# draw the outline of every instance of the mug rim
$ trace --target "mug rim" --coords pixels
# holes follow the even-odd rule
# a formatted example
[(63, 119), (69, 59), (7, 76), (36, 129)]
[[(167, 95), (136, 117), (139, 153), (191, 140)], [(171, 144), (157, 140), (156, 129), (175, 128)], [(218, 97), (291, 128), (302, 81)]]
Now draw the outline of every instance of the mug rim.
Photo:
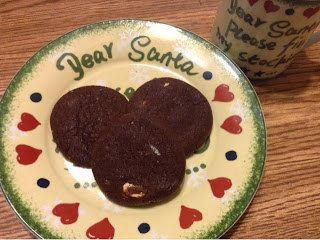
[(320, 1), (318, 0), (275, 0), (278, 2), (291, 5), (293, 6), (296, 5), (309, 5), (307, 4), (314, 5), (320, 5)]

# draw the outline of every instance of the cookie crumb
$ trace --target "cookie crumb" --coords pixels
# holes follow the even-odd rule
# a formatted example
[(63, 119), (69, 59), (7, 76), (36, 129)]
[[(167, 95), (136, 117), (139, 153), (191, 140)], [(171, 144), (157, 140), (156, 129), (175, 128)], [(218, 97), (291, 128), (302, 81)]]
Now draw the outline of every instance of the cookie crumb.
[(149, 145), (152, 150), (156, 155), (161, 156), (161, 154), (158, 149), (154, 146), (150, 144)]

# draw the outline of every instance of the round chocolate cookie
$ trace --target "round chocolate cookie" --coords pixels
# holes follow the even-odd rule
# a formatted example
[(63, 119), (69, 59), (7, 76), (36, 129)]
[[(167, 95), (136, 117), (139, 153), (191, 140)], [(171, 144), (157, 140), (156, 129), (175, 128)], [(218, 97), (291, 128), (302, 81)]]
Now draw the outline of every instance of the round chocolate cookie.
[(146, 115), (144, 116), (136, 114), (126, 114), (105, 131), (103, 135), (96, 142), (92, 155), (92, 168), (95, 179), (100, 188), (109, 199), (119, 204), (127, 206), (139, 206), (146, 205), (164, 200), (177, 190), (182, 182), (185, 174), (186, 161), (183, 149), (178, 143), (176, 139), (175, 133), (170, 131), (170, 127), (157, 119), (154, 119)]
[(180, 138), (181, 144), (183, 146), (186, 156), (190, 155), (200, 147), (206, 140), (209, 136), (212, 128), (213, 122), (212, 110), (205, 96), (198, 90), (192, 86), (180, 80), (169, 78), (159, 78), (148, 82), (139, 87), (130, 100), (130, 111), (154, 116), (165, 119), (171, 127), (177, 134)]
[(117, 121), (117, 117), (121, 116), (128, 112), (128, 102), (125, 97), (116, 91), (107, 87), (93, 86), (87, 86), (72, 90), (60, 98), (59, 100), (55, 105), (51, 114), (50, 121), (53, 137), (62, 154), (75, 165), (78, 166), (90, 168), (91, 166), (91, 162), (90, 155), (94, 144), (98, 137), (104, 129), (114, 121)]

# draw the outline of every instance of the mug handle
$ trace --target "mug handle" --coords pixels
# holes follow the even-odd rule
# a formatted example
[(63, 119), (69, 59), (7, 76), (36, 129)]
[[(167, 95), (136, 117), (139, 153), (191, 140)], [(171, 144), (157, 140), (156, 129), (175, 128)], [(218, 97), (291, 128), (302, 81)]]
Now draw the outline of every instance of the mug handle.
[(305, 49), (316, 43), (320, 41), (320, 31), (319, 31), (315, 33), (314, 33), (306, 43), (304, 47), (304, 49)]

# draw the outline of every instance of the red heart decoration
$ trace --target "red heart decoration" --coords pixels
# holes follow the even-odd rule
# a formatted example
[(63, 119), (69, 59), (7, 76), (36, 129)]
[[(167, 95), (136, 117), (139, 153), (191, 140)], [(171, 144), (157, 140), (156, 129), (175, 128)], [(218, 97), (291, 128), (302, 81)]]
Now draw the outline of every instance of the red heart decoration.
[(252, 6), (257, 2), (260, 0), (248, 0), (250, 5)]
[(226, 119), (222, 125), (221, 124), (221, 128), (229, 132), (229, 133), (236, 134), (240, 134), (242, 131), (242, 129), (240, 125), (239, 125), (242, 121), (241, 117), (236, 115), (235, 115)]
[(232, 187), (232, 183), (230, 179), (222, 177), (210, 180), (207, 181), (210, 183), (211, 189), (213, 193), (214, 196), (218, 198), (222, 198), (224, 195), (226, 190), (230, 189)]
[(88, 229), (86, 233), (86, 236), (91, 239), (113, 239), (115, 233), (115, 229), (114, 228), (110, 223), (107, 217), (101, 221), (95, 224)]
[(70, 204), (64, 203), (65, 204), (60, 204), (55, 207), (52, 211), (52, 213), (56, 216), (61, 217), (60, 221), (61, 221), (62, 224), (71, 224), (76, 222), (78, 218), (78, 210), (80, 203), (74, 203)]
[(42, 150), (36, 149), (27, 145), (18, 145), (16, 148), (16, 152), (18, 153), (17, 157), (17, 161), (21, 164), (24, 165), (28, 165), (32, 164), (37, 160), (39, 156), (42, 152)]
[(280, 6), (276, 5), (270, 0), (269, 0), (265, 2), (264, 7), (266, 11), (266, 13), (275, 12), (279, 10), (280, 8)]
[(21, 121), (18, 125), (18, 129), (20, 129), (22, 131), (29, 131), (33, 130), (39, 125), (41, 125), (33, 115), (27, 113), (23, 113), (21, 116)]
[(229, 86), (225, 84), (222, 84), (218, 86), (215, 91), (215, 96), (213, 100), (213, 101), (226, 102), (231, 102), (234, 98), (234, 94), (230, 92), (229, 91)]
[(310, 8), (305, 10), (303, 14), (305, 16), (308, 18), (309, 18), (316, 14), (320, 9), (320, 7), (316, 7), (318, 8)]
[(199, 211), (198, 210), (189, 208), (182, 205), (181, 208), (180, 217), (179, 219), (181, 228), (183, 229), (187, 229), (192, 226), (195, 221), (201, 221), (203, 218), (202, 213)]

